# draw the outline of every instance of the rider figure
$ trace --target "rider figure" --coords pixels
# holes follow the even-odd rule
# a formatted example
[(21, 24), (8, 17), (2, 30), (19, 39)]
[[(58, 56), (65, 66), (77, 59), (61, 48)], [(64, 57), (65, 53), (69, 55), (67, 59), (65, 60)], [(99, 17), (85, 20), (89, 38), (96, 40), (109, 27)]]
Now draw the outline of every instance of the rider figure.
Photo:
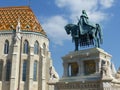
[(89, 24), (88, 19), (89, 19), (85, 10), (82, 10), (82, 15), (80, 16), (80, 20), (82, 20), (82, 18), (85, 24)]
[[(82, 10), (82, 15), (80, 16), (80, 20), (78, 21), (78, 25), (81, 30), (82, 27), (82, 30), (84, 26), (87, 26), (92, 28), (93, 27), (94, 29), (95, 25), (94, 25), (90, 22), (86, 12), (85, 10)], [(81, 26), (80, 27), (80, 25), (81, 25)]]

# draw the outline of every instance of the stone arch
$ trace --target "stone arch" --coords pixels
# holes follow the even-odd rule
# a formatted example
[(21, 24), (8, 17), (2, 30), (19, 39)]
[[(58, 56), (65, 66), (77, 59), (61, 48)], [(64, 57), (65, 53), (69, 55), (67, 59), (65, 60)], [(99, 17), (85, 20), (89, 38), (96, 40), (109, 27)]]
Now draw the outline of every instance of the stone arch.
[(79, 67), (77, 62), (70, 62), (72, 63), (68, 63), (68, 76), (77, 76), (79, 71)]

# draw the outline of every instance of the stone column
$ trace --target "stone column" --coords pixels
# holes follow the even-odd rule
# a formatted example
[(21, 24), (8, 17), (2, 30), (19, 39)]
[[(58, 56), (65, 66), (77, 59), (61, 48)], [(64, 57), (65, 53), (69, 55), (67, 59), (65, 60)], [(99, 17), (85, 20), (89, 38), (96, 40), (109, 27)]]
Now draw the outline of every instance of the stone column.
[(20, 55), (20, 41), (21, 40), (17, 41), (17, 43), (13, 45), (13, 49), (12, 58), (11, 62), (12, 61), (11, 73), (10, 82), (10, 90), (17, 90), (18, 88), (18, 81), (19, 73), (19, 69)]
[(101, 73), (101, 64), (102, 60), (100, 59), (99, 58), (98, 69), (99, 69), (99, 73)]
[(81, 74), (81, 61), (78, 61), (78, 65), (79, 69), (78, 76), (82, 75)]
[(12, 43), (10, 43), (14, 46), (10, 48), (13, 48), (10, 50), (12, 50), (11, 54), (12, 52), (12, 61), (11, 59), (12, 63), (11, 73), (10, 84), (10, 90), (16, 90), (20, 88), (18, 88), (19, 74), (19, 69), (20, 61), (20, 57), (21, 53), (20, 55), (21, 51), (20, 52), (21, 48), (21, 39), (22, 41), (21, 37), (20, 22), (20, 20), (18, 20), (18, 23), (16, 27), (16, 32), (13, 33), (12, 39)]
[(83, 61), (80, 61), (81, 68), (80, 71), (81, 69), (80, 73), (83, 77), (84, 73), (84, 65)]
[(95, 60), (96, 68), (96, 73), (100, 72), (99, 71), (99, 61), (97, 60)]
[[(5, 82), (6, 74), (6, 58), (5, 58), (3, 63), (3, 67), (2, 76), (2, 82)], [(4, 90), (5, 90), (5, 88), (6, 84), (4, 83), (2, 83), (2, 87), (0, 87)]]
[(29, 67), (29, 72), (28, 75), (29, 73), (28, 77), (29, 75), (28, 82), (28, 90), (34, 90), (32, 89), (33, 81), (33, 70), (34, 58), (34, 46), (30, 46), (30, 51), (29, 58), (31, 58), (27, 61), (29, 61), (28, 69)]
[(69, 76), (68, 75), (68, 64), (67, 63), (63, 63), (64, 70), (63, 77)]
[[(20, 66), (18, 65), (19, 61), (17, 61), (17, 54), (13, 54), (12, 63), (11, 71), (10, 84), (10, 90), (15, 90), (19, 87), (17, 86), (18, 84), (18, 74), (19, 68), (16, 66)], [(19, 59), (18, 58), (18, 60), (19, 60)]]
[(46, 59), (44, 54), (43, 56), (43, 49), (42, 51), (42, 56), (41, 54), (42, 58), (42, 90), (46, 90)]

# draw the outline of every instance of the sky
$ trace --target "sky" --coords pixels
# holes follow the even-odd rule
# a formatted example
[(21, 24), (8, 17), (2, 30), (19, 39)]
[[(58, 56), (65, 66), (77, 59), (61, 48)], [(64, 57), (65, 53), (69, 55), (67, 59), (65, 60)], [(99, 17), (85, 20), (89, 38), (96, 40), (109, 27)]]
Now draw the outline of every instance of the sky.
[[(118, 0), (0, 0), (0, 7), (17, 6), (30, 6), (33, 11), (34, 12), (42, 27), (45, 31), (50, 41), (49, 50), (50, 48), (51, 55), (53, 62), (53, 64), (60, 77), (62, 77), (63, 73), (62, 59), (60, 58), (62, 57), (69, 53), (69, 52), (74, 51), (74, 43), (72, 43), (71, 36), (67, 35), (64, 29), (64, 26), (69, 23), (74, 23), (75, 25), (78, 21), (79, 16), (80, 18), (81, 12), (82, 10), (86, 10), (87, 13), (90, 21), (95, 23), (99, 23), (102, 29), (103, 33), (103, 43), (101, 46), (102, 49), (112, 55), (112, 61), (115, 65), (116, 69), (118, 69), (120, 65), (120, 28), (119, 30), (120, 22), (120, 1)], [(82, 49), (84, 48), (79, 48)]]

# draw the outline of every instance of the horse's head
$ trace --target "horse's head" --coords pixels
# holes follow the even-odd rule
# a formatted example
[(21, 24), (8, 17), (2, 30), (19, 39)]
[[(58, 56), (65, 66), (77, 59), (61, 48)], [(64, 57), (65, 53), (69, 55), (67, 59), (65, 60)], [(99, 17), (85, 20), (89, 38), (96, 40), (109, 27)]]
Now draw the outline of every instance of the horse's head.
[(71, 24), (67, 24), (64, 28), (65, 28), (67, 34), (70, 34), (71, 28), (72, 30)]

